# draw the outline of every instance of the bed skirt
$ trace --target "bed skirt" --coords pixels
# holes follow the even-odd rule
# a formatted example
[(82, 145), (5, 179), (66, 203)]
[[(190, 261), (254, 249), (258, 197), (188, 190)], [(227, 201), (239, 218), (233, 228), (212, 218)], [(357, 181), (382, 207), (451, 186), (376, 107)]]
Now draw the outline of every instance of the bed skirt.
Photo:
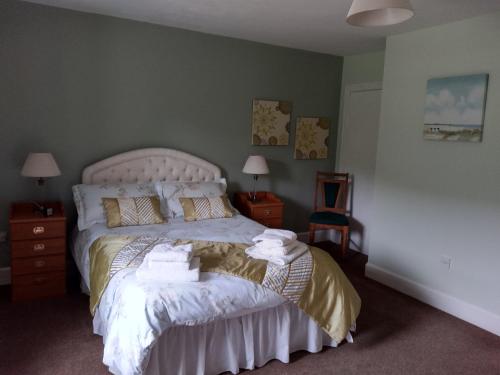
[[(203, 325), (174, 327), (163, 333), (151, 352), (146, 375), (213, 375), (228, 371), (236, 375), (242, 369), (251, 369), (262, 366), (272, 359), (277, 359), (285, 363), (289, 363), (290, 353), (301, 350), (306, 350), (313, 353), (321, 351), (324, 346), (336, 347), (338, 343), (333, 340), (313, 321), (293, 304), (287, 303), (279, 306), (239, 317), (216, 321)], [(350, 333), (345, 340), (352, 342)]]

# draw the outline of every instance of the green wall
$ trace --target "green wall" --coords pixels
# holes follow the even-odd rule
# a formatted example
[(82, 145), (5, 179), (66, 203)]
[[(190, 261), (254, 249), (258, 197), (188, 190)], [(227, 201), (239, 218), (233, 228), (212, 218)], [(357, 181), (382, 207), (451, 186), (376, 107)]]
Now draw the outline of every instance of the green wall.
[[(285, 200), (286, 226), (298, 231), (305, 230), (312, 203), (314, 171), (334, 169), (335, 139), (342, 65), (342, 58), (261, 44), (149, 24), (7, 0), (0, 3), (0, 86), (2, 93), (0, 104), (0, 173), (2, 180), (0, 191), (0, 228), (6, 228), (8, 203), (12, 201), (37, 198), (42, 195), (31, 181), (20, 176), (20, 169), (28, 151), (49, 151), (54, 154), (63, 172), (62, 176), (49, 181), (44, 196), (51, 198), (62, 198), (74, 220), (74, 211), (71, 199), (71, 186), (79, 182), (82, 169), (88, 164), (117, 153), (143, 147), (169, 147), (192, 153), (219, 165), (230, 182), (230, 190), (251, 189), (251, 177), (240, 172), (248, 154), (256, 153), (265, 155), (269, 160), (271, 175), (259, 181), (261, 189), (271, 189)], [(292, 133), (289, 146), (261, 147), (250, 145), (251, 101), (256, 97), (293, 101)], [(325, 116), (332, 119), (329, 159), (320, 161), (294, 161), (293, 154), (296, 115)]]
[[(407, 282), (420, 286), (414, 296), (451, 309), (459, 315), (458, 300), (479, 308), (466, 308), (464, 314), (470, 313), (469, 320), (491, 316), (489, 329), (500, 322), (500, 189), (500, 26), (500, 13), (489, 15), (391, 37), (387, 40), (377, 161), (374, 206), (375, 221), (370, 234), (370, 264), (389, 275), (401, 277)], [(459, 75), (473, 73), (490, 73), (486, 107), (483, 142), (477, 143), (424, 141), (422, 133), (427, 80), (432, 77)], [(450, 269), (440, 261), (443, 254), (453, 259)]]

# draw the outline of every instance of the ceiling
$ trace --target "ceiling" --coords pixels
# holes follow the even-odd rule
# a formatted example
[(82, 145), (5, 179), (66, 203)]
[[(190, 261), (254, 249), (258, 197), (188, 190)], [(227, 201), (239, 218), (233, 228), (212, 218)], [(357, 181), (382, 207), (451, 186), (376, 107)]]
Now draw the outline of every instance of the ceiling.
[(459, 20), (500, 10), (500, 0), (411, 0), (416, 13), (412, 20), (399, 25), (379, 28), (361, 28), (348, 25), (344, 20), (352, 0), (29, 0), (30, 2), (142, 21), (271, 44), (337, 55), (348, 55), (384, 49), (386, 36)]

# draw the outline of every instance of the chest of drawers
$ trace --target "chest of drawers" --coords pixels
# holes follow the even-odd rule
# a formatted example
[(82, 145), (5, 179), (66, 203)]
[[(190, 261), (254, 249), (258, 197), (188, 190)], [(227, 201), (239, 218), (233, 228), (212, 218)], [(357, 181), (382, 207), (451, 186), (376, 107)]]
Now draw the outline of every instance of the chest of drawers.
[(44, 205), (53, 209), (53, 215), (45, 217), (35, 209), (33, 203), (15, 203), (11, 205), (9, 221), (10, 232), (11, 262), (12, 294), (13, 301), (32, 299), (61, 295), (65, 293), (66, 265), (65, 259), (66, 253), (66, 219), (63, 206), (60, 202), (52, 202)]
[(235, 192), (234, 203), (236, 208), (244, 215), (270, 228), (282, 228), (283, 224), (283, 212), (284, 204), (275, 194), (268, 192), (257, 192), (257, 200), (254, 202), (249, 199), (249, 194), (246, 192)]

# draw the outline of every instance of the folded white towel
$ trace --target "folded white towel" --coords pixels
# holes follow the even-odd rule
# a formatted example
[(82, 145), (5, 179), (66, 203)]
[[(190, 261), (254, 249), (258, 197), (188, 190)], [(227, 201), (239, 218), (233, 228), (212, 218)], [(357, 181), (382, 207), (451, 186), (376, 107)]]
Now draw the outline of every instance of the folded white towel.
[(253, 238), (253, 242), (257, 243), (264, 242), (266, 243), (266, 246), (271, 246), (276, 247), (281, 246), (285, 246), (297, 240), (297, 235), (293, 232), (288, 230), (274, 229), (266, 229), (263, 233)]
[(157, 268), (152, 269), (147, 262), (143, 262), (136, 271), (136, 276), (139, 281), (151, 281), (175, 283), (176, 282), (194, 282), (199, 281), (200, 271), (200, 257), (193, 257), (190, 263), (190, 266), (188, 270), (180, 271), (179, 270), (166, 272), (164, 270)]
[(245, 250), (245, 253), (252, 258), (266, 260), (272, 263), (283, 266), (293, 261), (297, 258), (304, 254), (308, 250), (308, 246), (303, 243), (298, 243), (300, 244), (289, 253), (290, 254), (280, 256), (270, 255), (267, 252), (263, 251), (255, 246), (250, 247)]
[(264, 242), (269, 246), (284, 246), (289, 244), (295, 240), (293, 240), (279, 235), (262, 233), (262, 234), (258, 235), (251, 240), (255, 243)]
[(147, 261), (153, 261), (176, 262), (189, 262), (192, 257), (192, 244), (187, 244), (183, 245), (173, 246), (167, 243), (162, 243), (156, 245), (146, 256)]
[(267, 253), (268, 255), (279, 256), (286, 255), (293, 251), (293, 250), (301, 243), (296, 240), (288, 244), (283, 246), (276, 246), (272, 243), (271, 242), (271, 246), (268, 241), (262, 241), (258, 242), (255, 244), (256, 248), (263, 252), (263, 253)]
[(181, 262), (177, 262), (167, 261), (152, 259), (144, 259), (148, 263), (148, 267), (152, 270), (161, 270), (165, 272), (185, 271), (189, 270), (191, 261)]
[(289, 239), (290, 241), (294, 241), (297, 239), (297, 235), (293, 231), (281, 229), (264, 229), (264, 234), (279, 236), (285, 238)]

